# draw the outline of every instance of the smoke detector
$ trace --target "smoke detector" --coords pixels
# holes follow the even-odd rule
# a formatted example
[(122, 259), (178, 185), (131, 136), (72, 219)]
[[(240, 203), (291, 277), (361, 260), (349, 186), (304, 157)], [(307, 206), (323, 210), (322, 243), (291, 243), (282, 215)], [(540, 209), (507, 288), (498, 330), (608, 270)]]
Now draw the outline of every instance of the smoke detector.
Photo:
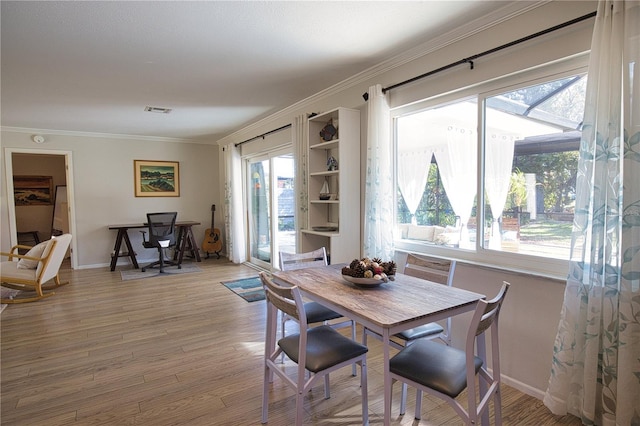
[(170, 113), (172, 110), (173, 109), (160, 107), (146, 106), (144, 109), (145, 112), (159, 113), (166, 114)]

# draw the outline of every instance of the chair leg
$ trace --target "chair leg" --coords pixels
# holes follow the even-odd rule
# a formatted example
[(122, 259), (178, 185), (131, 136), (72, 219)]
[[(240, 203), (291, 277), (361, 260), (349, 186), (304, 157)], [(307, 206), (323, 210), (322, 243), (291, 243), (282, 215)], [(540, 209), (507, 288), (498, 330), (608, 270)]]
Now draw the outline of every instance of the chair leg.
[(295, 422), (296, 426), (301, 426), (303, 425), (304, 413), (303, 406), (304, 398), (304, 394), (303, 390), (299, 387), (297, 392), (296, 399), (296, 418)]
[(330, 387), (329, 374), (325, 374), (324, 377), (325, 399), (329, 399), (330, 397)]
[(421, 419), (422, 405), (422, 390), (418, 389), (416, 389), (416, 402), (415, 419), (419, 420)]
[(368, 391), (367, 372), (366, 355), (362, 360), (360, 364), (361, 368), (361, 381), (362, 403), (362, 407), (363, 425), (369, 425), (368, 412)]
[[(351, 320), (351, 331), (352, 339), (355, 343), (357, 337), (356, 334), (356, 324), (354, 320)], [(355, 362), (352, 366), (352, 376), (357, 376), (357, 371)]]
[[(284, 338), (285, 336), (285, 327), (287, 319), (285, 314), (281, 312), (282, 317), (281, 318), (281, 338)], [(284, 358), (285, 356), (284, 351), (281, 355), (281, 363), (285, 364), (284, 363)]]
[(272, 375), (271, 370), (265, 362), (264, 369), (263, 385), (262, 406), (262, 416), (261, 423), (268, 423), (268, 415), (269, 393), (269, 384), (272, 380)]
[(494, 400), (494, 422), (496, 426), (501, 426), (502, 424), (501, 407), (501, 391), (499, 385), (495, 391)]
[(404, 415), (406, 411), (406, 406), (407, 388), (407, 384), (405, 383), (401, 383), (401, 390), (400, 411), (400, 415)]

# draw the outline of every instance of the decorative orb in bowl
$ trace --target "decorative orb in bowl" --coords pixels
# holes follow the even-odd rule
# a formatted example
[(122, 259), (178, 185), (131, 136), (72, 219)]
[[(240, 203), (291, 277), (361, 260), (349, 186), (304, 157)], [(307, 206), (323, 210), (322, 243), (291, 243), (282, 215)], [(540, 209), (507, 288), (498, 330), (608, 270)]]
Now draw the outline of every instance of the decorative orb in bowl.
[(394, 261), (383, 262), (380, 258), (375, 258), (371, 259), (366, 257), (361, 259), (354, 259), (349, 265), (342, 268), (341, 272), (344, 279), (349, 282), (362, 287), (368, 287), (377, 286), (381, 284), (395, 279), (396, 265)]

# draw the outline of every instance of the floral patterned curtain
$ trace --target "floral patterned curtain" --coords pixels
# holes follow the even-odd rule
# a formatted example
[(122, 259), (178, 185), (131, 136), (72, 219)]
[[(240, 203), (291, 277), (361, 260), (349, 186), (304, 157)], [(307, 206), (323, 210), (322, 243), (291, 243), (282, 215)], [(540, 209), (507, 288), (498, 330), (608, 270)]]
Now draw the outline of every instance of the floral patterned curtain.
[[(306, 115), (302, 115), (296, 116), (293, 125), (293, 131), (292, 131), (296, 165), (295, 190), (298, 195), (296, 199), (297, 207), (297, 211), (296, 218), (297, 226), (296, 230), (306, 229), (308, 224), (308, 185), (307, 181), (308, 161), (307, 155), (308, 145), (307, 131), (308, 123)], [(300, 247), (296, 247), (297, 251), (300, 252)]]
[(591, 48), (585, 114), (578, 167), (576, 205), (569, 272), (559, 327), (554, 346), (551, 374), (544, 402), (555, 414), (570, 413), (582, 418), (583, 424), (616, 425), (640, 425), (640, 104), (640, 1), (603, 0), (599, 2)]
[(392, 154), (390, 132), (390, 115), (388, 103), (380, 85), (369, 87), (367, 142), (367, 151), (365, 185), (365, 208), (363, 250), (364, 255), (370, 257), (378, 257), (382, 259), (391, 259), (393, 255), (393, 207)]

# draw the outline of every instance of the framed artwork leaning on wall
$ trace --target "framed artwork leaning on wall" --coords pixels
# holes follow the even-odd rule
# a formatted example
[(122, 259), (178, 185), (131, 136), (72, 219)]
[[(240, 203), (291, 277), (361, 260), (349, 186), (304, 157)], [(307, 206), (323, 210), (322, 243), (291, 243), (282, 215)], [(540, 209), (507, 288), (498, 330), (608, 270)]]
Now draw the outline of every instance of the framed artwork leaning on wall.
[(46, 205), (53, 205), (53, 180), (52, 176), (13, 176), (15, 206)]

